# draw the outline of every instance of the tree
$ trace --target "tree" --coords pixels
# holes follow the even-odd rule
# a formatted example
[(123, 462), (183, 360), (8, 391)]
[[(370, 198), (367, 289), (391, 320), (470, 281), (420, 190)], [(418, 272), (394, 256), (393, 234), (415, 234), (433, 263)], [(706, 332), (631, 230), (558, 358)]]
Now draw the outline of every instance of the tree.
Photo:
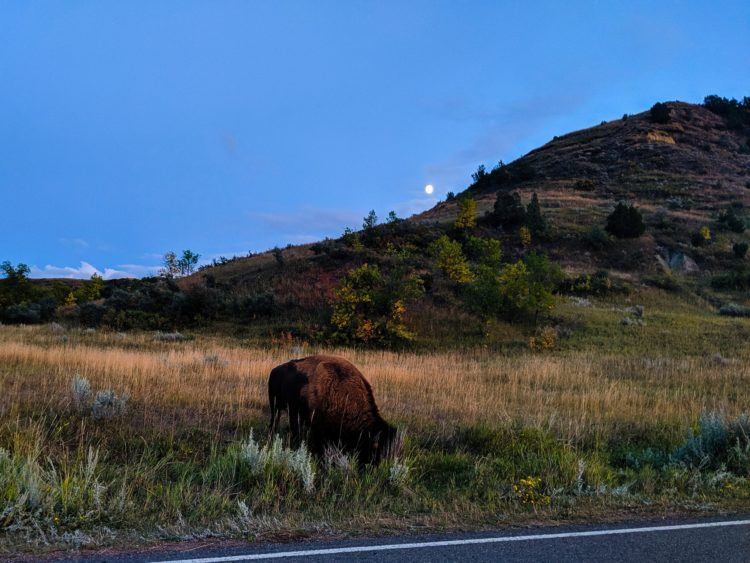
[(405, 317), (408, 302), (420, 296), (423, 292), (422, 279), (413, 274), (405, 274), (401, 271), (393, 272), (388, 276), (383, 276), (377, 265), (365, 264), (348, 272), (335, 292), (331, 321), (334, 339), (343, 342), (359, 342), (367, 344), (396, 344), (411, 340), (415, 337), (405, 326)]
[(556, 264), (550, 263), (545, 256), (531, 253), (523, 260), (507, 264), (499, 270), (486, 265), (479, 266), (475, 271), (475, 281), (466, 287), (466, 296), (469, 307), (484, 318), (498, 317), (514, 320), (533, 313), (535, 321), (539, 314), (551, 311), (554, 304), (553, 291), (562, 278), (562, 272)]
[(438, 268), (452, 281), (461, 284), (469, 282), (473, 279), (472, 273), (469, 264), (464, 255), (460, 244), (456, 241), (452, 240), (447, 236), (443, 235), (432, 244), (431, 251), (435, 257)]
[(506, 232), (510, 232), (523, 225), (526, 219), (526, 211), (522, 204), (520, 196), (517, 192), (503, 192), (498, 195), (493, 208), (493, 220), (495, 224), (502, 227)]
[(171, 251), (165, 253), (163, 260), (163, 267), (160, 271), (160, 275), (167, 278), (173, 278), (179, 276), (189, 275), (195, 272), (196, 267), (201, 255), (189, 250), (184, 250), (179, 258), (175, 252)]
[(35, 294), (35, 289), (29, 278), (30, 269), (25, 263), (18, 263), (15, 268), (9, 261), (4, 261), (0, 266), (0, 271), (4, 277), (0, 282), (0, 306), (6, 306), (20, 303), (23, 301), (31, 300)]
[(363, 221), (363, 230), (371, 230), (377, 225), (378, 219), (375, 211), (371, 210), (368, 214)]
[(459, 202), (459, 211), (454, 224), (455, 228), (461, 230), (465, 230), (476, 226), (476, 201), (470, 197), (464, 197)]
[(661, 102), (658, 102), (652, 106), (650, 110), (650, 118), (653, 123), (665, 124), (670, 122), (671, 118), (670, 112), (670, 108), (666, 104)]
[(200, 255), (189, 250), (184, 250), (181, 257), (178, 262), (181, 275), (189, 275), (194, 272), (200, 258)]
[(619, 202), (612, 213), (608, 216), (605, 230), (616, 237), (621, 238), (639, 238), (645, 231), (645, 227), (641, 213), (633, 206)]
[(547, 230), (547, 225), (546, 220), (542, 214), (536, 191), (532, 195), (531, 200), (526, 209), (526, 225), (533, 234), (540, 234)]
[(469, 235), (464, 244), (464, 249), (469, 259), (476, 264), (493, 266), (495, 268), (499, 267), (502, 256), (500, 241), (493, 239), (488, 239)]
[(95, 273), (90, 279), (84, 282), (82, 286), (75, 291), (74, 296), (76, 302), (80, 304), (97, 300), (101, 298), (104, 287), (104, 282), (102, 277)]
[(163, 261), (163, 266), (160, 271), (160, 275), (167, 278), (172, 278), (177, 276), (180, 271), (178, 263), (178, 259), (176, 253), (172, 251), (170, 251), (164, 254)]
[(283, 267), (285, 262), (282, 249), (277, 246), (272, 249), (272, 253), (277, 264), (281, 269)]
[(474, 184), (479, 183), (487, 176), (486, 167), (482, 164), (477, 167), (476, 173), (475, 171), (471, 176)]
[(400, 221), (401, 220), (397, 215), (395, 211), (391, 210), (388, 214), (387, 219), (387, 223), (390, 224), (394, 224)]

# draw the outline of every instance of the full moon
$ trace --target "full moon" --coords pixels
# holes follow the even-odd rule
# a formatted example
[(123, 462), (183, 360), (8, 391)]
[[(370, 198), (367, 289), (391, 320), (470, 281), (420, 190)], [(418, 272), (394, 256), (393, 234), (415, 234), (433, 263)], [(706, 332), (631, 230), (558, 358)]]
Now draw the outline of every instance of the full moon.
[(425, 186), (424, 190), (427, 195), (432, 194), (434, 191), (434, 186), (431, 184), (429, 184)]

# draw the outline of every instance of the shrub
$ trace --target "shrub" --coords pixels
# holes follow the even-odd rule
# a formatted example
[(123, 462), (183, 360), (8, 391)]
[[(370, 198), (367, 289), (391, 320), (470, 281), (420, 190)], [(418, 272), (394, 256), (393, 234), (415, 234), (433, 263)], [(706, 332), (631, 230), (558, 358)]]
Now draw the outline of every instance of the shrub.
[(431, 245), (431, 252), (435, 257), (438, 268), (452, 281), (461, 284), (469, 282), (473, 279), (472, 273), (466, 258), (463, 253), (460, 243), (449, 238), (447, 235), (443, 235)]
[(129, 398), (128, 395), (119, 396), (111, 389), (98, 391), (94, 399), (91, 408), (92, 417), (96, 420), (109, 419), (119, 416), (125, 412)]
[(528, 248), (532, 243), (532, 239), (531, 230), (525, 225), (520, 227), (519, 232), (519, 237), (521, 244), (524, 248)]
[(498, 317), (514, 320), (532, 313), (536, 318), (541, 313), (550, 312), (554, 303), (552, 292), (559, 281), (561, 273), (558, 265), (549, 262), (545, 256), (530, 253), (522, 260), (505, 265), (500, 271), (489, 266), (479, 266), (476, 270), (476, 280), (466, 287), (465, 294), (468, 306), (476, 313), (484, 317)]
[(301, 484), (306, 492), (313, 492), (315, 483), (315, 468), (312, 456), (306, 448), (304, 441), (297, 449), (285, 448), (279, 436), (275, 436), (271, 443), (260, 446), (251, 434), (247, 441), (240, 445), (239, 461), (247, 467), (252, 475), (272, 480), (280, 480), (295, 481)]
[(739, 130), (746, 126), (750, 126), (750, 98), (745, 97), (741, 102), (733, 98), (730, 99), (714, 95), (711, 95), (704, 98), (704, 107), (716, 114), (722, 116), (730, 129)]
[(697, 429), (689, 434), (684, 443), (675, 450), (672, 456), (672, 460), (692, 468), (703, 470), (727, 470), (736, 474), (746, 476), (750, 473), (750, 420), (747, 415), (743, 415), (733, 420), (716, 413), (706, 413), (700, 417)]
[(101, 304), (89, 302), (90, 303), (85, 303), (79, 306), (79, 312), (78, 314), (81, 324), (87, 327), (98, 327), (101, 323), (107, 308)]
[(498, 195), (494, 205), (492, 216), (493, 222), (497, 225), (502, 227), (506, 232), (510, 232), (523, 225), (526, 220), (526, 210), (522, 204), (520, 196), (517, 192), (503, 192)]
[(594, 226), (584, 233), (581, 240), (592, 250), (601, 251), (608, 249), (612, 245), (612, 241), (608, 233), (603, 229), (597, 226)]
[(723, 316), (738, 317), (750, 317), (750, 307), (744, 307), (740, 305), (733, 303), (729, 303), (722, 306), (719, 310), (719, 314)]
[(482, 238), (469, 235), (464, 244), (464, 249), (469, 259), (475, 263), (479, 264), (483, 264), (495, 267), (499, 266), (502, 256), (500, 241), (493, 239)]
[(741, 259), (745, 257), (747, 253), (748, 249), (748, 243), (744, 242), (740, 242), (738, 243), (734, 243), (732, 249), (733, 247), (733, 253), (736, 258)]
[(637, 210), (634, 206), (619, 202), (613, 211), (608, 217), (605, 229), (607, 232), (619, 238), (639, 238), (645, 231), (645, 227), (641, 213)]
[(730, 208), (720, 213), (718, 219), (719, 224), (731, 231), (738, 234), (744, 232), (746, 226), (744, 220), (736, 215), (735, 208), (731, 207)]
[(670, 112), (670, 108), (666, 104), (661, 102), (658, 102), (652, 106), (650, 110), (650, 118), (653, 123), (665, 124), (670, 122), (671, 118)]
[(403, 343), (411, 340), (415, 337), (406, 327), (404, 323), (407, 302), (423, 294), (423, 282), (418, 276), (397, 271), (386, 277), (382, 275), (378, 266), (365, 264), (348, 272), (335, 292), (331, 320), (334, 340), (345, 342), (375, 343), (384, 345)]
[(743, 290), (750, 289), (750, 269), (741, 265), (735, 268), (722, 274), (715, 275), (711, 280), (711, 285), (714, 289), (725, 290)]
[(710, 229), (706, 226), (702, 227), (696, 232), (691, 235), (691, 244), (696, 247), (701, 247), (705, 246), (710, 243), (711, 239), (711, 234)]
[(459, 230), (464, 230), (472, 228), (476, 225), (476, 201), (470, 197), (464, 197), (459, 202), (459, 211), (454, 224), (455, 228)]

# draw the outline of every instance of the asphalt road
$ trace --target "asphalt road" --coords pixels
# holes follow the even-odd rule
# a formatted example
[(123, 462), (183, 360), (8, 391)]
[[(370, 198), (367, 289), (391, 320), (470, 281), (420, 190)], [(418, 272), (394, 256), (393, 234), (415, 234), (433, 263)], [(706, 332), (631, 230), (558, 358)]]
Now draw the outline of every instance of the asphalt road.
[(223, 563), (259, 560), (312, 563), (334, 561), (408, 561), (429, 562), (454, 561), (636, 561), (750, 561), (750, 517), (720, 520), (679, 521), (622, 525), (537, 528), (521, 532), (511, 531), (477, 534), (379, 538), (375, 540), (315, 541), (281, 544), (265, 544), (225, 547), (217, 545), (199, 549), (194, 545), (172, 550), (153, 550), (137, 553), (107, 553), (67, 559), (62, 561), (125, 563), (159, 562), (166, 561), (186, 563)]

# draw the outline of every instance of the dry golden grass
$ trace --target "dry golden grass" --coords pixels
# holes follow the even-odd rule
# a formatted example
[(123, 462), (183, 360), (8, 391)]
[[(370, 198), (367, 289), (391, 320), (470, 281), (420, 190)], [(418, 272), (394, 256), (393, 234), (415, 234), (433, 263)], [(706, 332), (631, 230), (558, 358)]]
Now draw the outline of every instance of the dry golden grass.
[[(357, 350), (307, 350), (303, 353), (325, 352), (345, 356), (359, 366), (372, 383), (383, 415), (415, 432), (451, 433), (456, 426), (483, 424), (495, 426), (518, 422), (526, 426), (547, 427), (562, 439), (579, 440), (624, 429), (637, 430), (661, 425), (684, 428), (692, 423), (703, 410), (718, 411), (733, 415), (747, 409), (746, 397), (750, 396), (750, 372), (747, 351), (728, 361), (704, 357), (643, 357), (592, 351), (505, 356), (487, 351), (421, 354)], [(72, 378), (76, 372), (89, 379), (94, 389), (110, 388), (130, 395), (135, 424), (173, 432), (191, 426), (218, 433), (266, 420), (266, 380), (271, 368), (295, 355), (287, 349), (246, 348), (234, 342), (208, 338), (179, 343), (155, 343), (149, 335), (71, 332), (67, 339), (44, 328), (0, 328), (0, 416), (66, 408)]]

